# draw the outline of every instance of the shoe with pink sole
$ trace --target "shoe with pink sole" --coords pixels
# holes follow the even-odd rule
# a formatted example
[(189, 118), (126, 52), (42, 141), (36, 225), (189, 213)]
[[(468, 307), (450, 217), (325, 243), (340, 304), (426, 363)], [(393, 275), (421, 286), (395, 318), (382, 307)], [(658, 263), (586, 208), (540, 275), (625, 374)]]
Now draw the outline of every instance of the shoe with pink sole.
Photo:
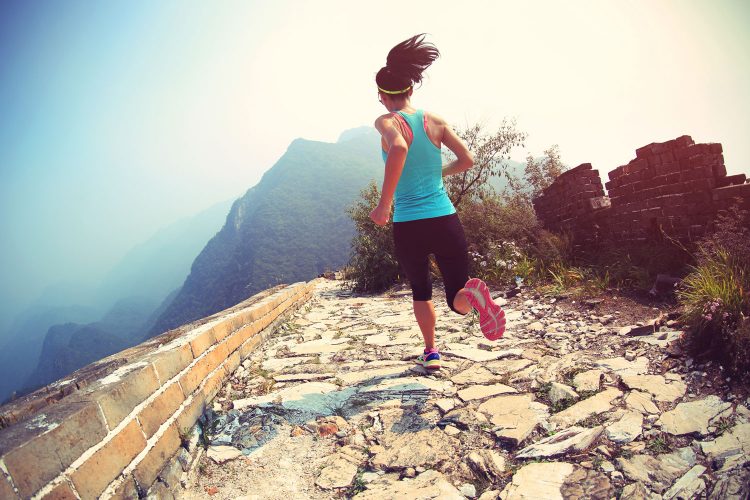
[(482, 332), (487, 339), (492, 340), (497, 340), (503, 337), (506, 323), (505, 314), (501, 307), (493, 301), (488, 287), (485, 282), (477, 278), (471, 278), (465, 285), (467, 299), (472, 307), (479, 313), (479, 321)]

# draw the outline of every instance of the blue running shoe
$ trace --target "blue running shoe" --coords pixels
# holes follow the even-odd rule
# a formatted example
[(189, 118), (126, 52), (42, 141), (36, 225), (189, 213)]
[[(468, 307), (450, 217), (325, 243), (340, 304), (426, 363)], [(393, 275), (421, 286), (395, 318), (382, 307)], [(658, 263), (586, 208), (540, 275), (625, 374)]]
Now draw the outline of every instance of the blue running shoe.
[(429, 350), (431, 351), (426, 351), (422, 354), (417, 357), (416, 361), (418, 364), (422, 364), (423, 367), (428, 370), (436, 370), (440, 369), (440, 353), (435, 349)]

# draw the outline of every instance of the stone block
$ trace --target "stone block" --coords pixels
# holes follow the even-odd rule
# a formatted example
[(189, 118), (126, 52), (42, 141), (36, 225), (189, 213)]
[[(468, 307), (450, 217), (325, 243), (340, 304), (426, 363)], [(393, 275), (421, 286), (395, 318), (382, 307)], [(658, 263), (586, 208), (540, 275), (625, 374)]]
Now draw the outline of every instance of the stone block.
[(205, 356), (195, 361), (193, 365), (189, 367), (188, 371), (182, 374), (179, 380), (179, 383), (186, 397), (194, 393), (202, 381), (208, 374), (211, 370), (207, 359)]
[(726, 176), (727, 173), (726, 168), (724, 164), (717, 164), (712, 166), (712, 172), (715, 178), (716, 177), (722, 177)]
[(216, 342), (219, 342), (225, 338), (232, 333), (235, 329), (232, 320), (234, 318), (228, 318), (224, 320), (219, 322), (215, 325), (212, 328)]
[(260, 326), (258, 322), (254, 322), (244, 326), (234, 333), (227, 341), (229, 353), (238, 349), (246, 340), (255, 335), (260, 331)]
[(204, 327), (198, 327), (202, 329), (201, 333), (195, 334), (195, 338), (190, 341), (191, 349), (192, 347), (193, 357), (196, 359), (201, 356), (204, 352), (216, 343), (215, 331), (210, 327), (202, 326)]
[(655, 155), (650, 156), (647, 158), (648, 164), (649, 166), (654, 167), (655, 167), (662, 164), (662, 161), (659, 155), (653, 154)]
[(622, 165), (621, 166), (614, 169), (608, 173), (608, 176), (610, 180), (615, 180), (620, 178), (624, 174)]
[[(80, 497), (75, 494), (75, 493), (69, 483), (64, 481), (56, 486), (48, 493), (41, 498), (44, 500), (76, 500)], [(0, 499), (1, 498), (5, 499), (6, 497), (0, 495)], [(82, 495), (81, 494), (81, 498), (88, 498)], [(18, 498), (16, 497), (7, 497), (9, 498)]]
[(262, 335), (255, 335), (249, 339), (244, 343), (240, 347), (240, 356), (243, 360), (247, 358), (255, 349), (262, 341)]
[(174, 377), (190, 364), (193, 360), (192, 347), (187, 343), (169, 350), (162, 351), (154, 354), (147, 359), (152, 362), (162, 385)]
[(206, 401), (211, 401), (221, 389), (224, 381), (227, 377), (227, 372), (224, 366), (219, 366), (214, 372), (207, 376), (203, 390)]
[(0, 432), (0, 454), (10, 475), (21, 496), (25, 498), (30, 497), (62, 472), (85, 451), (103, 439), (107, 432), (106, 424), (96, 403), (90, 402), (63, 402), (50, 407), (31, 421), (21, 422)]
[(225, 343), (218, 345), (195, 362), (195, 364), (188, 369), (188, 371), (181, 376), (179, 381), (186, 396), (194, 392), (209, 373), (211, 372), (225, 360), (227, 356), (227, 348)]
[(683, 148), (678, 148), (674, 150), (674, 155), (677, 160), (680, 161), (689, 157), (692, 153), (692, 146), (687, 147)]
[(182, 466), (179, 460), (173, 459), (168, 462), (159, 473), (159, 479), (175, 492), (180, 486), (180, 482), (183, 472)]
[(740, 185), (746, 183), (746, 176), (743, 172), (743, 174), (738, 174), (724, 177), (720, 179), (717, 179), (717, 187), (724, 187), (732, 185)]
[(714, 189), (712, 193), (715, 200), (720, 200), (731, 199), (736, 197), (745, 198), (750, 198), (750, 184), (740, 184), (742, 185), (737, 185), (719, 188)]
[(676, 159), (672, 151), (671, 150), (667, 150), (659, 155), (662, 164), (673, 163)]
[(149, 404), (141, 410), (137, 417), (145, 434), (147, 439), (154, 435), (158, 428), (174, 414), (183, 402), (185, 398), (180, 385), (176, 382), (173, 382)]
[(115, 478), (120, 475), (122, 471), (146, 446), (146, 440), (143, 435), (137, 421), (133, 420), (72, 473), (70, 477), (76, 489), (83, 499), (93, 499), (98, 498)]
[(229, 355), (226, 361), (224, 368), (227, 374), (231, 374), (240, 366), (241, 360), (239, 351), (236, 351)]
[(180, 446), (180, 438), (175, 424), (173, 423), (146, 454), (143, 458), (135, 467), (133, 474), (139, 488), (143, 491), (148, 490), (154, 482), (162, 469), (177, 451)]
[(126, 475), (123, 479), (114, 489), (111, 500), (138, 500), (139, 496), (138, 489), (134, 479), (131, 475)]
[(605, 196), (600, 197), (589, 198), (589, 203), (590, 209), (595, 210), (599, 210), (599, 209), (611, 207), (611, 202), (609, 198)]
[(652, 146), (654, 146), (654, 143), (652, 143), (647, 145), (640, 148), (636, 149), (636, 157), (639, 158), (644, 158), (651, 155), (652, 150)]
[(109, 384), (92, 386), (92, 391), (80, 397), (92, 399), (98, 402), (105, 416), (109, 429), (116, 427), (135, 407), (153, 394), (159, 388), (160, 384), (153, 365), (149, 364), (137, 368), (124, 375), (120, 379)]
[(211, 367), (211, 371), (223, 363), (228, 357), (230, 353), (226, 342), (216, 345), (214, 349), (207, 353), (207, 357), (209, 360), (209, 364)]
[(205, 409), (207, 399), (203, 391), (198, 391), (189, 399), (187, 401), (178, 413), (175, 423), (179, 432), (185, 434), (193, 427)]
[(0, 498), (2, 499), (13, 500), (20, 499), (13, 488), (8, 479), (3, 473), (0, 473)]

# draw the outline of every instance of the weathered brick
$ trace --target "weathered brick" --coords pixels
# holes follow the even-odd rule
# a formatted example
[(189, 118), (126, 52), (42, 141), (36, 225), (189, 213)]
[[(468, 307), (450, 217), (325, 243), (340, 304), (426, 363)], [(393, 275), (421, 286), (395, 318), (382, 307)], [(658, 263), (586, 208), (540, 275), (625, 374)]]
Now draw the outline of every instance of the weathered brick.
[(173, 382), (160, 394), (138, 414), (138, 419), (148, 440), (168, 418), (172, 416), (182, 403), (185, 397), (180, 386), (177, 382)]
[(675, 162), (674, 161), (676, 160), (672, 151), (668, 150), (660, 154), (660, 159), (662, 164)]
[(640, 148), (636, 149), (636, 157), (638, 158), (642, 158), (651, 155), (652, 147), (653, 147), (655, 143), (652, 143), (647, 145)]
[(154, 354), (147, 359), (152, 362), (162, 385), (174, 377), (191, 363), (193, 359), (192, 349), (191, 344), (187, 343), (168, 350), (162, 351)]
[[(63, 481), (52, 489), (51, 491), (42, 497), (45, 500), (76, 500), (79, 498), (75, 493), (72, 488), (70, 484), (65, 481)], [(88, 497), (81, 496), (81, 498), (86, 498)], [(1, 498), (5, 499), (5, 497), (0, 497)]]
[(205, 409), (207, 400), (203, 391), (198, 391), (192, 396), (179, 412), (175, 422), (179, 432), (185, 434), (190, 430), (201, 415)]
[(5, 474), (0, 471), (0, 499), (16, 500), (20, 498), (16, 493)]
[(688, 165), (694, 169), (695, 169), (709, 165), (713, 162), (713, 157), (710, 155), (696, 155), (688, 158)]
[(713, 165), (712, 168), (712, 172), (715, 178), (716, 177), (722, 177), (726, 176), (727, 173), (725, 165), (721, 164), (717, 164), (719, 165)]
[(208, 359), (204, 356), (196, 361), (195, 364), (190, 367), (187, 372), (180, 377), (179, 382), (183, 390), (186, 397), (191, 394), (197, 389), (201, 382), (211, 370)]
[(659, 155), (654, 154), (654, 155), (648, 157), (648, 165), (652, 167), (663, 164), (662, 163), (662, 161)]
[(702, 155), (711, 154), (711, 144), (696, 144), (690, 147), (689, 149), (691, 157), (697, 155)]
[(139, 500), (139, 495), (137, 487), (134, 479), (131, 475), (126, 475), (115, 488), (112, 495), (111, 500)]
[(199, 327), (201, 333), (193, 334), (196, 335), (190, 342), (193, 353), (193, 357), (197, 359), (204, 352), (209, 348), (216, 343), (215, 333), (209, 324)]
[(207, 401), (213, 400), (217, 393), (218, 393), (227, 377), (227, 372), (224, 366), (219, 367), (212, 373), (207, 376), (203, 390), (205, 397)]
[(239, 366), (241, 362), (240, 355), (239, 351), (236, 351), (228, 356), (225, 366), (225, 369), (228, 375), (229, 374), (233, 373)]
[(220, 365), (226, 360), (229, 355), (229, 351), (227, 342), (216, 345), (214, 349), (207, 353), (207, 357), (209, 361), (210, 371), (211, 371)]
[(233, 333), (227, 340), (228, 351), (232, 352), (239, 348), (239, 346), (251, 336), (258, 332), (258, 327), (256, 323), (252, 323), (254, 324), (244, 326)]
[(180, 482), (183, 472), (182, 465), (178, 459), (171, 460), (163, 467), (158, 476), (159, 480), (167, 485), (171, 489), (173, 493), (176, 493), (176, 489), (180, 488)]
[(167, 429), (165, 433), (158, 439), (153, 448), (150, 449), (139, 463), (135, 467), (133, 474), (137, 484), (144, 491), (149, 489), (155, 480), (158, 474), (164, 466), (172, 457), (178, 449), (180, 445), (180, 437), (176, 425), (172, 424)]
[(259, 335), (255, 335), (249, 339), (244, 343), (240, 347), (240, 355), (242, 359), (246, 359), (255, 349), (259, 345), (263, 338)]
[(608, 173), (608, 176), (610, 180), (615, 180), (619, 178), (624, 174), (622, 166), (616, 168)]
[(29, 497), (61, 473), (86, 450), (100, 441), (107, 433), (106, 426), (98, 406), (92, 402), (63, 402), (50, 407), (31, 421), (21, 422), (0, 432), (0, 453), (16, 487), (22, 497)]
[(228, 318), (218, 323), (212, 328), (217, 343), (227, 337), (234, 329), (232, 322), (232, 318)]
[(109, 485), (122, 471), (146, 446), (146, 441), (137, 421), (133, 420), (101, 448), (73, 472), (69, 476), (83, 499), (94, 499), (99, 497)]
[(728, 199), (736, 197), (746, 198), (750, 198), (750, 184), (740, 184), (742, 185), (737, 185), (713, 189), (713, 193), (718, 200)]
[(717, 187), (724, 187), (732, 185), (737, 185), (744, 184), (746, 180), (746, 176), (743, 172), (743, 174), (738, 174), (724, 177), (720, 179), (717, 179)]
[(123, 376), (121, 380), (96, 389), (91, 393), (83, 396), (96, 400), (101, 407), (110, 429), (116, 427), (135, 407), (153, 394), (160, 386), (153, 364), (147, 364), (146, 366), (140, 367)]

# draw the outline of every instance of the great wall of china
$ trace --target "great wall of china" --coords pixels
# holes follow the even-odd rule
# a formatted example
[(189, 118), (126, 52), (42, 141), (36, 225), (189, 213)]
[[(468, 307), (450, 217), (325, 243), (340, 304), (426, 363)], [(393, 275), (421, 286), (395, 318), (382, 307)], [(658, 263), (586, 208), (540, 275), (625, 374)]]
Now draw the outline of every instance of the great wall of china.
[[(286, 317), (293, 313), (313, 295), (317, 281), (272, 288), (224, 311), (168, 332), (84, 368), (74, 374), (0, 408), (0, 499), (35, 498), (137, 498), (152, 494), (188, 469), (175, 458), (185, 453), (185, 445), (197, 421), (228, 380)], [(606, 197), (598, 173), (587, 163), (563, 173), (534, 203), (542, 224), (553, 230), (570, 232), (579, 244), (587, 244), (609, 238), (624, 241), (641, 241), (662, 232), (683, 240), (694, 240), (707, 232), (718, 211), (727, 209), (738, 197), (743, 208), (750, 209), (750, 186), (743, 175), (727, 176), (720, 144), (695, 144), (690, 137), (684, 136), (668, 142), (648, 145), (636, 151), (636, 159), (610, 172)]]

